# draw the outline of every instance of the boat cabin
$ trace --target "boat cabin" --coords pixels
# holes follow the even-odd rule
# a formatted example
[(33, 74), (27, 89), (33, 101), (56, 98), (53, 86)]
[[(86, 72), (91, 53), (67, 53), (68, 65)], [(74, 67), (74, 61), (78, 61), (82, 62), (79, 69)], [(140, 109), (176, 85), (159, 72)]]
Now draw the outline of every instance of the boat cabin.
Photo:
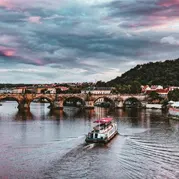
[(93, 122), (98, 124), (95, 126), (91, 132), (89, 132), (86, 138), (86, 141), (89, 142), (106, 142), (112, 137), (110, 136), (114, 136), (117, 132), (117, 124), (112, 121), (114, 119), (110, 118), (104, 118), (100, 119)]

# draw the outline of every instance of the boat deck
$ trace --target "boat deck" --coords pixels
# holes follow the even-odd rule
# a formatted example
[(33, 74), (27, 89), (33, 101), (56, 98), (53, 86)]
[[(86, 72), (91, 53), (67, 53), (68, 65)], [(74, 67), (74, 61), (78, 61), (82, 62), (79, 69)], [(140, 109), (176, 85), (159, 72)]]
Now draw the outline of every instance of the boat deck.
[(84, 140), (88, 143), (107, 143), (118, 134), (117, 130), (115, 133), (108, 138), (103, 139), (97, 138), (86, 138), (86, 140)]

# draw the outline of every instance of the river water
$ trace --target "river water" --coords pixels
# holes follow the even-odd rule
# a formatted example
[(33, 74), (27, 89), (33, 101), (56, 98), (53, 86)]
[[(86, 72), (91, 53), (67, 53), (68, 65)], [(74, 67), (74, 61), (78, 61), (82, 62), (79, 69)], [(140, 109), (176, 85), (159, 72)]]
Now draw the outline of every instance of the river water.
[[(159, 110), (145, 110), (129, 109), (124, 110), (118, 109), (113, 111), (108, 109), (98, 108), (91, 110), (79, 111), (74, 108), (65, 108), (64, 111), (57, 111), (51, 112), (47, 109), (48, 104), (44, 104), (32, 103), (31, 108), (31, 112), (22, 113), (18, 112), (16, 102), (4, 102), (0, 109), (0, 179), (34, 179), (38, 178), (49, 179), (77, 179), (81, 178), (88, 179), (96, 179), (100, 178), (107, 179), (163, 179), (179, 179), (179, 121), (169, 120), (167, 117), (167, 113), (163, 113)], [(120, 134), (115, 137), (111, 142), (105, 145), (90, 144), (88, 145), (84, 143), (85, 136), (93, 126), (93, 121), (99, 117), (111, 116), (118, 122), (118, 130)]]

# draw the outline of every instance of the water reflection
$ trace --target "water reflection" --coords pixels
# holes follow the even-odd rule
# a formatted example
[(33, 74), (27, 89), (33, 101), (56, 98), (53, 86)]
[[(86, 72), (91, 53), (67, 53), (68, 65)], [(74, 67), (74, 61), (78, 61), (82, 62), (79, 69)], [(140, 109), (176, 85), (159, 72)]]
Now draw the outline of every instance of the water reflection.
[[(32, 103), (31, 107), (31, 111), (22, 112), (18, 112), (13, 103), (8, 102), (4, 104), (0, 108), (0, 177), (17, 178), (54, 178), (120, 178), (124, 179), (137, 178), (164, 178), (177, 179), (179, 164), (179, 121), (169, 120), (166, 113), (159, 110), (125, 109), (127, 110), (115, 109), (115, 110), (97, 107), (92, 110), (81, 110), (77, 108), (67, 108), (63, 110), (51, 110), (47, 108), (48, 104), (42, 104)], [(93, 121), (98, 118), (112, 116), (117, 122), (120, 135), (105, 146), (85, 145), (84, 140), (84, 136), (90, 131), (93, 126)], [(107, 171), (101, 170), (101, 168), (108, 168)]]
[(173, 130), (177, 132), (179, 132), (179, 120), (177, 121), (178, 120), (169, 119), (169, 123), (172, 129)]
[(47, 114), (48, 118), (52, 120), (57, 120), (57, 121), (66, 117), (66, 113), (62, 110), (49, 110), (49, 112)]
[(33, 120), (35, 119), (35, 117), (31, 112), (30, 110), (25, 110), (27, 111), (18, 111), (13, 117), (14, 120), (18, 121)]

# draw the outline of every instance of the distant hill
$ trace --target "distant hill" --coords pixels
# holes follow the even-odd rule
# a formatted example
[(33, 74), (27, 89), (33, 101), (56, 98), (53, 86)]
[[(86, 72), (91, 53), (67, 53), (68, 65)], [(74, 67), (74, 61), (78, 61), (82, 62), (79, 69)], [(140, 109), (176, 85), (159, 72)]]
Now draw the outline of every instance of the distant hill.
[(114, 79), (108, 82), (107, 81), (107, 86), (114, 86), (117, 84), (122, 85), (126, 85), (130, 84), (135, 81), (137, 81), (143, 85), (149, 84), (150, 85), (161, 85), (166, 86), (170, 85), (179, 86), (179, 59), (175, 59), (177, 60), (169, 60), (162, 62), (152, 62), (145, 64), (141, 65), (137, 65), (137, 66), (124, 73), (121, 77), (117, 77)]

